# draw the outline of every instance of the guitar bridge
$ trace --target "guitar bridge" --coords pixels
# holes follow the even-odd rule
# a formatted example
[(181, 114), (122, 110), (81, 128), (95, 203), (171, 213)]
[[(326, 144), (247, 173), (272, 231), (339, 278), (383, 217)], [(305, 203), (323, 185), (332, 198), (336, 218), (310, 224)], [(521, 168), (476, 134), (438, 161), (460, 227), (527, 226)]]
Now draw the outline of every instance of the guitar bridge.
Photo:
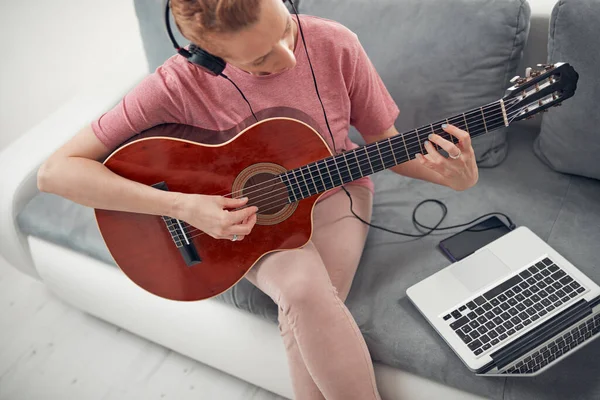
[[(180, 252), (187, 266), (190, 267), (202, 262), (197, 250), (184, 224), (180, 220), (170, 217), (162, 216), (163, 221), (164, 221), (174, 243)], [(154, 188), (165, 191), (169, 190), (165, 181), (152, 185)]]

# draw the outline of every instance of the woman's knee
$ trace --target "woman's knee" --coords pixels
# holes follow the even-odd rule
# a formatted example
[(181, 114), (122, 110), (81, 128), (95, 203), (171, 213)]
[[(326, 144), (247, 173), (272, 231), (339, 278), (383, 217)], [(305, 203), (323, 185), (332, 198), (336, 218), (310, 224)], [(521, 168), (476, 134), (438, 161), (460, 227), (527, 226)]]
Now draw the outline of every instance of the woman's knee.
[(311, 273), (311, 268), (299, 269), (289, 274), (279, 287), (279, 300), (278, 302), (280, 309), (286, 313), (292, 308), (296, 308), (305, 309), (313, 307), (318, 307), (322, 302), (323, 296), (331, 296), (335, 291), (326, 273)]

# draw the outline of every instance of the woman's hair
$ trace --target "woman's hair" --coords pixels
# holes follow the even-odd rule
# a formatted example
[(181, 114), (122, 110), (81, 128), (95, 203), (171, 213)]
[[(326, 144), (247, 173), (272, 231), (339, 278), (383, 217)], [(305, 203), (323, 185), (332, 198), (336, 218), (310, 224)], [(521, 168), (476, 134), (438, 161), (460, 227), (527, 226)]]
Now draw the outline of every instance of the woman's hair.
[(207, 37), (212, 34), (227, 33), (235, 33), (255, 23), (259, 19), (261, 0), (171, 0), (171, 8), (176, 23), (183, 36), (199, 46), (204, 47), (207, 43)]

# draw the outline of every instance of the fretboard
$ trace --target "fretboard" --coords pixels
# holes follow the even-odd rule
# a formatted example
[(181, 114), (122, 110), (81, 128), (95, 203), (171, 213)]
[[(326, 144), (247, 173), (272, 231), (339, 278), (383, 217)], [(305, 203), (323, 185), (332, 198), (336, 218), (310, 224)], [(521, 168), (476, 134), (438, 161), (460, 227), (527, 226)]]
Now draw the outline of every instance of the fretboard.
[[(469, 133), (472, 138), (485, 134), (506, 125), (501, 100), (456, 116), (432, 123), (413, 130), (336, 155), (286, 172), (280, 175), (280, 179), (287, 186), (289, 197), (289, 202), (295, 202), (376, 173), (393, 167), (415, 158), (417, 153), (426, 154), (425, 144), (430, 134), (434, 133), (455, 144), (459, 141), (453, 136), (445, 132), (442, 128), (442, 124), (451, 124)], [(436, 149), (441, 150), (436, 145), (432, 143)]]

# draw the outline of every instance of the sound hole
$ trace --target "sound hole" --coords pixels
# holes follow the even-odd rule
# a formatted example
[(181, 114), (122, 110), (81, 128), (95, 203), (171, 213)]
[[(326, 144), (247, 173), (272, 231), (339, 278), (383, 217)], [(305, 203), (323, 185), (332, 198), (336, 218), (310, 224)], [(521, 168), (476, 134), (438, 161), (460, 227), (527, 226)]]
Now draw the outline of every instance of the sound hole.
[(286, 187), (275, 175), (267, 173), (261, 172), (249, 178), (244, 185), (243, 191), (243, 195), (249, 198), (248, 205), (257, 206), (259, 209), (259, 214), (266, 215), (272, 215), (278, 213), (285, 207), (288, 202), (288, 195)]

